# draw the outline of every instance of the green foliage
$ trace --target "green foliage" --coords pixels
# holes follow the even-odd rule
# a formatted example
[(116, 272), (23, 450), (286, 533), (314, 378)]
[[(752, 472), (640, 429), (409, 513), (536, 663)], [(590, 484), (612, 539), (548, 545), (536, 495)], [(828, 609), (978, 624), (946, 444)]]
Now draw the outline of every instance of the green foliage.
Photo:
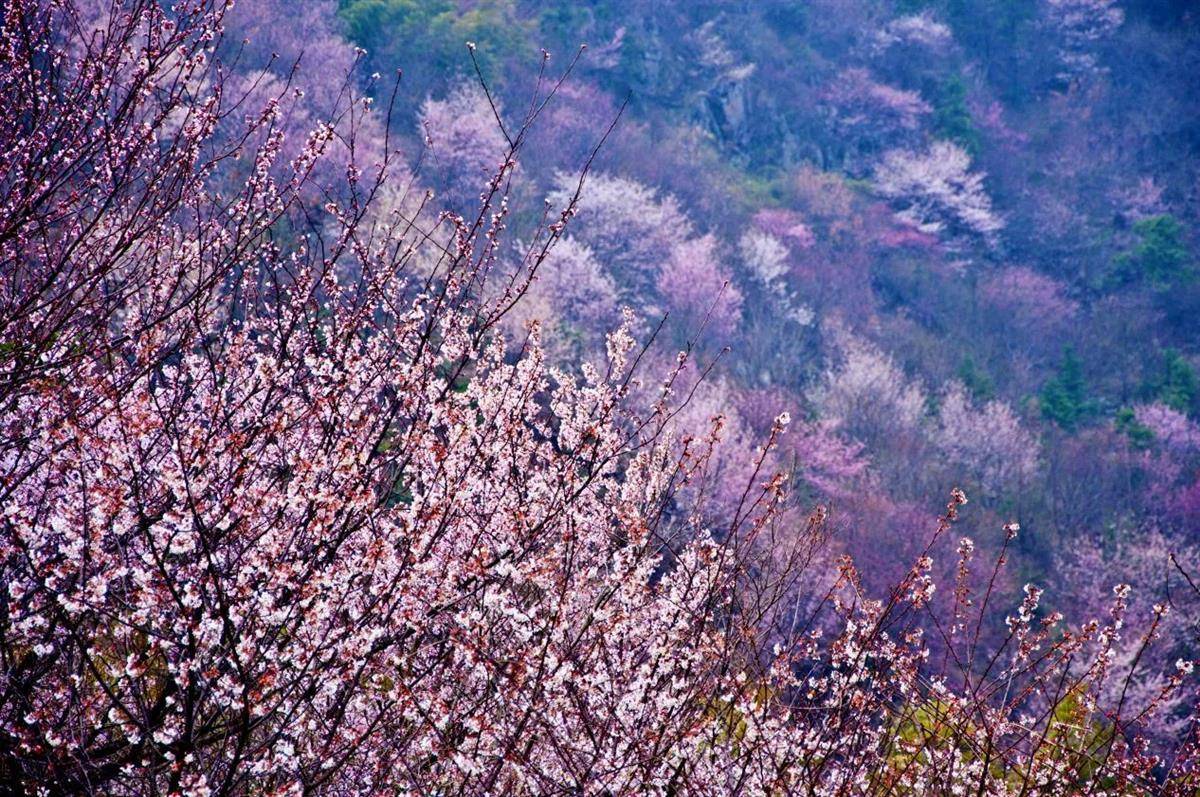
[(963, 357), (955, 375), (966, 387), (976, 401), (986, 401), (995, 397), (995, 386), (994, 381), (987, 372), (977, 365), (974, 359), (968, 354)]
[(1072, 347), (1067, 347), (1057, 374), (1045, 383), (1039, 395), (1039, 403), (1043, 417), (1068, 431), (1073, 431), (1082, 422), (1094, 413), (1094, 404), (1089, 400), (1087, 387), (1082, 371), (1082, 364)]
[(1078, 693), (1071, 691), (1055, 705), (1046, 736), (1046, 743), (1039, 748), (1042, 762), (1059, 762), (1062, 769), (1079, 775), (1074, 783), (1060, 785), (1066, 790), (1087, 785), (1099, 790), (1111, 789), (1114, 784), (1112, 778), (1102, 777), (1097, 781), (1096, 774), (1102, 765), (1113, 739), (1113, 727), (1091, 718)]
[[(1064, 794), (1073, 794), (1088, 785), (1101, 790), (1113, 789), (1117, 784), (1113, 778), (1099, 774), (1114, 737), (1113, 728), (1090, 713), (1077, 690), (1071, 690), (1056, 701), (1047, 720), (1044, 737), (1032, 752), (1032, 762), (1015, 766), (1000, 749), (982, 750), (977, 738), (980, 728), (954, 704), (935, 698), (902, 707), (891, 733), (891, 750), (880, 782), (891, 785), (899, 775), (910, 770), (917, 760), (935, 751), (943, 754), (954, 749), (965, 763), (972, 763), (985, 754), (989, 777), (1006, 785), (1014, 793), (1031, 793), (1030, 773), (1035, 771), (1039, 788), (1056, 787)], [(1046, 783), (1042, 779), (1049, 773), (1066, 773), (1068, 777), (1059, 782)], [(1122, 790), (1114, 793), (1132, 793)]]
[[(736, 750), (743, 741), (749, 727), (746, 715), (733, 701), (718, 697), (704, 702), (704, 717), (713, 723), (713, 743), (719, 745), (730, 745)], [(755, 689), (752, 700), (755, 708), (764, 707), (777, 696), (767, 685), (758, 685)]]
[(527, 43), (528, 26), (521, 23), (510, 0), (485, 0), (466, 10), (450, 0), (341, 0), (340, 11), (350, 39), (367, 50), (372, 64), (379, 69), (399, 67), (404, 71), (406, 85), (418, 96), (434, 92), (449, 79), (471, 69), (465, 43), (477, 43), (476, 57), (488, 78), (502, 83), (502, 71), (498, 67), (502, 61), (517, 54), (535, 52)]
[[(962, 728), (957, 727), (958, 716), (950, 704), (936, 698), (932, 698), (903, 715), (895, 730), (896, 735), (903, 747), (923, 752), (928, 749), (943, 750), (952, 745), (958, 747), (962, 753), (970, 753), (970, 748), (963, 736), (974, 732), (975, 728), (969, 722)], [(910, 759), (902, 754), (893, 757), (893, 761), (907, 765)]]
[(1115, 426), (1117, 431), (1125, 435), (1130, 441), (1134, 448), (1141, 449), (1148, 448), (1154, 442), (1154, 435), (1152, 430), (1138, 422), (1133, 409), (1129, 407), (1122, 407), (1117, 412), (1115, 419)]
[(933, 127), (941, 137), (954, 141), (960, 144), (974, 156), (978, 155), (981, 144), (980, 135), (974, 124), (966, 102), (967, 90), (961, 75), (955, 74), (935, 88), (932, 92), (934, 109), (933, 114)]
[(1168, 348), (1163, 351), (1160, 366), (1156, 373), (1152, 373), (1143, 386), (1143, 395), (1151, 399), (1156, 400), (1180, 412), (1192, 413), (1200, 396), (1200, 382), (1193, 368), (1180, 352), (1172, 348)]
[(399, 473), (394, 479), (385, 498), (385, 505), (390, 508), (394, 508), (400, 506), (411, 506), (414, 499), (411, 486), (403, 473)]
[(448, 382), (448, 388), (456, 393), (465, 393), (469, 386), (471, 377), (474, 375), (476, 364), (472, 362), (452, 361), (445, 361), (439, 365), (436, 371), (437, 375)]
[(1142, 219), (1135, 223), (1133, 229), (1139, 241), (1128, 251), (1115, 258), (1111, 281), (1114, 287), (1136, 284), (1146, 284), (1157, 291), (1166, 292), (1180, 285), (1191, 283), (1196, 277), (1196, 272), (1184, 240), (1184, 227), (1179, 221), (1169, 214), (1162, 214)]

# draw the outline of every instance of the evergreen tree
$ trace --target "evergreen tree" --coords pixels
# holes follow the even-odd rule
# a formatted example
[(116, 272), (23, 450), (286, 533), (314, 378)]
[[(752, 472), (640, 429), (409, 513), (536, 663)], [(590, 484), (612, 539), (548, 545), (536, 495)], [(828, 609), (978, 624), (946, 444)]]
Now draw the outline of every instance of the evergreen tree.
[(970, 392), (976, 401), (986, 401), (995, 397), (995, 386), (994, 381), (986, 371), (978, 365), (970, 354), (964, 356), (956, 372), (956, 376)]
[(1040, 394), (1040, 404), (1043, 417), (1053, 422), (1065, 430), (1072, 431), (1092, 412), (1093, 407), (1088, 398), (1087, 386), (1082, 371), (1082, 364), (1072, 347), (1066, 347), (1057, 375), (1048, 381), (1043, 387)]
[(1194, 409), (1200, 388), (1195, 371), (1177, 349), (1169, 348), (1163, 351), (1161, 366), (1158, 373), (1148, 380), (1144, 391), (1147, 395), (1180, 412), (1191, 413)]
[(1192, 282), (1196, 275), (1189, 252), (1183, 239), (1183, 225), (1170, 214), (1161, 214), (1139, 220), (1134, 226), (1134, 231), (1140, 240), (1133, 248), (1117, 257), (1115, 261), (1114, 282), (1119, 286), (1141, 283), (1147, 284), (1157, 291), (1166, 292), (1177, 286)]

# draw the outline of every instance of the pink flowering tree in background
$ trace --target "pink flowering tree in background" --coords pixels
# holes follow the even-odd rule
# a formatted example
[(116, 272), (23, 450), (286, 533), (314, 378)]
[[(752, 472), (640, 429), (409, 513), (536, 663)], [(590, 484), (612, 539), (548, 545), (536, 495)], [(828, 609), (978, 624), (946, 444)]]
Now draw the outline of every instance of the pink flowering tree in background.
[(818, 495), (840, 499), (852, 498), (860, 490), (870, 487), (869, 463), (862, 444), (848, 440), (838, 432), (837, 422), (826, 420), (803, 423), (789, 435), (784, 453), (792, 456), (798, 478), (807, 483)]
[(478, 85), (469, 81), (459, 82), (444, 99), (427, 99), (422, 105), (418, 122), (419, 132), (427, 150), (421, 178), (434, 189), (440, 205), (459, 214), (473, 216), (479, 206), (481, 189), (501, 164), (510, 146), (497, 118), (490, 100)]
[(1064, 285), (1050, 277), (1023, 266), (1013, 266), (996, 272), (986, 277), (980, 286), (979, 293), (984, 305), (996, 312), (998, 322), (1035, 328), (1046, 337), (1068, 325), (1079, 311), (1078, 303), (1066, 295)]
[(767, 231), (755, 228), (745, 230), (739, 240), (739, 254), (743, 264), (751, 277), (769, 291), (782, 293), (785, 289), (784, 278), (789, 274), (791, 250), (781, 238)]
[(846, 331), (834, 328), (835, 353), (817, 385), (808, 394), (820, 419), (834, 422), (841, 433), (866, 445), (886, 483), (903, 494), (917, 495), (929, 484), (933, 469), (926, 466), (929, 449), (927, 432), (928, 395), (920, 382), (910, 378), (893, 358), (871, 342)]
[[(1193, 578), (1200, 564), (1200, 558), (1186, 540), (1152, 529), (1120, 529), (1112, 539), (1074, 548), (1062, 556), (1059, 564), (1066, 578), (1082, 587), (1068, 603), (1068, 608), (1083, 615), (1100, 616), (1111, 603), (1114, 591), (1124, 595), (1130, 630), (1154, 627), (1163, 642), (1146, 649), (1140, 635), (1127, 632), (1115, 640), (1113, 667), (1136, 674), (1129, 689), (1124, 692), (1114, 683), (1102, 696), (1110, 706), (1125, 701), (1137, 707), (1153, 700), (1167, 672), (1191, 667), (1196, 625), (1200, 620), (1200, 592)], [(1149, 732), (1161, 738), (1175, 738), (1188, 733), (1194, 710), (1194, 696), (1185, 692), (1172, 696), (1167, 707), (1149, 722)]]
[[(670, 314), (670, 327), (680, 341), (693, 339), (703, 323), (712, 325), (712, 337), (726, 341), (738, 327), (742, 296), (720, 254), (717, 239), (711, 235), (699, 235), (674, 196), (661, 196), (652, 188), (628, 179), (598, 173), (587, 175), (586, 190), (573, 212), (572, 235), (589, 247), (599, 261), (605, 265), (622, 301), (634, 307), (646, 318)], [(575, 194), (568, 175), (560, 175), (547, 201), (552, 208), (562, 208)]]
[(948, 48), (953, 42), (953, 33), (949, 27), (935, 18), (931, 12), (927, 11), (919, 14), (906, 15), (890, 20), (876, 35), (874, 45), (881, 50), (901, 46), (917, 46), (936, 50)]
[[(514, 254), (505, 239), (510, 177), (539, 105), (507, 133), (472, 219), (406, 213), (404, 201), (372, 210), (393, 175), (410, 181), (383, 119), (384, 141), (360, 150), (352, 141), (367, 128), (318, 123), (292, 157), (274, 97), (252, 113), (227, 96), (219, 54), (226, 5), (114, 2), (104, 36), (89, 36), (71, 5), (13, 0), (0, 27), (0, 93), (15, 122), (0, 133), (0, 779), (11, 792), (123, 795), (442, 794), (1012, 793), (1057, 795), (1101, 785), (1112, 793), (1198, 788), (1194, 740), (1162, 759), (1143, 744), (1143, 728), (1176, 710), (1191, 662), (1145, 680), (1140, 652), (1112, 667), (1124, 634), (1125, 592), (1100, 619), (1067, 628), (1031, 584), (992, 645), (980, 644), (1013, 526), (993, 567), (978, 567), (953, 531), (968, 498), (956, 488), (940, 518), (907, 530), (912, 562), (875, 594), (848, 558), (814, 575), (826, 515), (796, 511), (775, 460), (791, 419), (782, 411), (753, 442), (748, 424), (735, 431), (737, 458), (722, 461), (720, 420), (705, 434), (684, 428), (688, 411), (719, 420), (726, 398), (688, 348), (648, 376), (632, 313), (606, 337), (604, 359), (568, 371), (548, 365), (536, 320), (512, 343), (500, 330), (537, 281), (576, 214), (583, 178)], [(924, 395), (887, 356), (851, 338), (823, 388), (824, 408), (849, 424), (915, 423)], [(341, 139), (348, 189), (313, 208), (305, 185)], [(573, 265), (607, 255), (581, 224)], [(232, 192), (221, 158), (248, 158), (253, 167)], [(937, 567), (955, 572), (946, 609), (935, 603)], [(235, 147), (216, 131), (237, 113), (245, 128)], [(607, 220), (638, 218), (610, 194)], [(745, 483), (714, 504), (706, 487)], [(676, 216), (647, 190), (643, 209)], [(1157, 618), (1136, 632), (1148, 644), (1162, 629)], [(960, 558), (935, 564), (948, 544)]]
[(822, 98), (828, 109), (832, 125), (840, 140), (847, 141), (850, 149), (845, 155), (849, 172), (862, 172), (865, 168), (867, 159), (882, 148), (901, 145), (913, 139), (923, 119), (933, 110), (917, 92), (900, 89), (875, 81), (868, 70), (855, 68), (840, 72), (823, 93)]
[(790, 248), (801, 250), (811, 247), (816, 240), (810, 227), (805, 221), (803, 215), (793, 210), (778, 208), (765, 208), (755, 213), (753, 220), (755, 228), (782, 241)]
[[(545, 169), (572, 172), (580, 169), (592, 154), (607, 124), (618, 117), (620, 109), (610, 96), (593, 84), (579, 79), (571, 79), (559, 87), (554, 103), (546, 108), (538, 125), (530, 134), (530, 149), (538, 151), (541, 156), (534, 165)], [(604, 56), (599, 47), (588, 47), (585, 63), (593, 67), (601, 63)]]
[[(260, 112), (269, 102), (275, 106), (273, 128), (284, 136), (278, 164), (288, 164), (299, 155), (310, 132), (326, 122), (337, 131), (304, 183), (304, 200), (320, 206), (328, 195), (343, 193), (349, 188), (347, 168), (351, 163), (368, 164), (379, 160), (383, 129), (378, 114), (365, 112), (362, 102), (370, 103), (370, 89), (388, 90), (376, 80), (368, 81), (366, 93), (352, 75), (363, 54), (340, 35), (334, 3), (321, 1), (297, 5), (274, 0), (233, 5), (223, 19), (223, 34), (215, 54), (227, 71), (221, 85), (231, 112), (217, 124), (215, 141), (227, 144), (238, 142), (244, 133), (246, 115)], [(238, 156), (223, 166), (233, 188), (255, 164), (247, 156), (263, 144), (261, 131), (246, 141)], [(95, 5), (95, 13), (104, 17), (107, 1)]]
[(1152, 177), (1143, 176), (1131, 185), (1124, 185), (1114, 192), (1113, 199), (1118, 208), (1131, 218), (1137, 220), (1166, 213), (1169, 209), (1164, 197), (1163, 187)]
[(520, 303), (504, 318), (503, 325), (512, 340), (521, 340), (527, 333), (528, 322), (536, 320), (542, 324), (543, 347), (558, 362), (567, 363), (602, 352), (605, 333), (614, 327), (619, 320), (617, 290), (613, 280), (588, 246), (567, 234), (546, 255), (536, 277)]
[(1159, 402), (1136, 405), (1133, 409), (1134, 429), (1145, 432), (1150, 438), (1139, 453), (1138, 462), (1145, 479), (1145, 497), (1153, 513), (1165, 521), (1174, 520), (1187, 530), (1195, 518), (1196, 484), (1200, 482), (1200, 426), (1178, 410)]
[[(694, 227), (675, 198), (669, 195), (661, 196), (652, 188), (629, 179), (596, 172), (587, 177), (587, 192), (574, 211), (572, 234), (590, 247), (603, 264), (612, 270), (623, 294), (632, 297), (652, 295), (654, 279), (677, 245), (693, 237)], [(546, 199), (557, 212), (567, 207), (575, 193), (576, 181), (568, 174), (559, 175), (556, 186)]]
[(876, 75), (886, 76), (887, 82), (909, 88), (920, 87), (924, 90), (929, 87), (943, 65), (954, 60), (956, 53), (955, 31), (930, 8), (918, 13), (874, 20), (870, 24), (875, 29), (863, 32), (867, 34), (857, 51), (869, 61)]
[(893, 359), (871, 343), (843, 332), (839, 340), (840, 357), (828, 368), (812, 399), (824, 417), (835, 420), (857, 439), (882, 442), (885, 437), (915, 432), (922, 424), (926, 411), (926, 394), (919, 384), (909, 379)]
[(720, 262), (716, 239), (709, 234), (677, 244), (672, 250), (670, 258), (661, 268), (656, 287), (666, 307), (676, 315), (676, 322), (686, 330), (699, 331), (706, 322), (715, 338), (725, 340), (739, 327), (742, 294), (731, 281), (731, 274)]
[(1171, 452), (1181, 457), (1200, 454), (1200, 427), (1180, 411), (1161, 402), (1154, 402), (1137, 406), (1135, 410), (1136, 421), (1150, 431), (1155, 441)]
[(280, 78), (286, 78), (297, 67), (296, 87), (303, 91), (309, 104), (321, 114), (329, 113), (338, 106), (342, 92), (354, 83), (352, 70), (358, 57), (354, 47), (345, 40), (336, 24), (335, 3), (330, 0), (317, 0), (298, 5), (274, 0), (233, 5), (224, 20), (223, 56), (242, 71), (252, 73), (268, 70)]
[[(689, 450), (701, 451), (707, 459), (706, 467), (685, 488), (686, 497), (703, 513), (707, 522), (716, 523), (735, 515), (747, 492), (766, 477), (781, 472), (776, 450), (768, 452), (762, 449), (762, 431), (751, 426), (738, 408), (737, 396), (727, 379), (714, 378), (705, 369), (689, 368), (676, 375), (669, 389), (676, 395), (687, 400), (679, 409), (675, 418), (681, 452)], [(647, 388), (656, 389), (658, 385), (650, 384)]]
[(793, 272), (798, 260), (797, 255), (801, 255), (815, 244), (815, 236), (801, 214), (787, 209), (764, 209), (755, 214), (752, 225), (742, 233), (738, 241), (738, 253), (743, 272), (760, 293), (762, 302), (772, 310), (772, 318), (793, 322), (802, 327), (810, 326), (815, 321), (815, 314), (807, 302), (795, 289), (796, 276)]

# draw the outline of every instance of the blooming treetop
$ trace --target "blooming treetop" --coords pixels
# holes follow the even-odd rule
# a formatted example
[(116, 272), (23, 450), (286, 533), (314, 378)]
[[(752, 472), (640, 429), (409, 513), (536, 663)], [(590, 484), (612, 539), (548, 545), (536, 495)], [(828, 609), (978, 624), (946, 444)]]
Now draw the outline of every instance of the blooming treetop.
[(885, 154), (875, 173), (875, 187), (880, 195), (892, 201), (898, 208), (898, 215), (924, 231), (952, 238), (965, 235), (993, 244), (1004, 223), (992, 208), (990, 198), (985, 190), (982, 173), (971, 171), (971, 157), (960, 145), (946, 141), (935, 141), (926, 151), (894, 150)]

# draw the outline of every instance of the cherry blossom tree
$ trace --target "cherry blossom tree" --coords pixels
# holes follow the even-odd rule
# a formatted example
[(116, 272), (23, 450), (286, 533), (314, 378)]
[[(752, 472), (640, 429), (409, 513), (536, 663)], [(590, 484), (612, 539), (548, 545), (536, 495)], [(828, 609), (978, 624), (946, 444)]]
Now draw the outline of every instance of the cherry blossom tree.
[(933, 110), (917, 92), (905, 90), (877, 82), (866, 69), (848, 69), (839, 74), (821, 95), (838, 139), (854, 143), (856, 152), (852, 153), (850, 166), (854, 166), (866, 154), (874, 153), (881, 147), (902, 145), (919, 127), (923, 118)]
[(876, 46), (883, 49), (902, 44), (919, 46), (936, 50), (948, 47), (953, 41), (953, 34), (949, 27), (935, 18), (929, 11), (921, 13), (899, 17), (888, 22), (876, 36)]
[(831, 421), (816, 421), (798, 425), (787, 438), (785, 451), (792, 454), (799, 478), (804, 480), (821, 496), (843, 499), (853, 497), (869, 483), (869, 462), (862, 443), (847, 440), (838, 431), (837, 423)]
[[(379, 161), (382, 132), (379, 114), (357, 112), (358, 102), (377, 90), (388, 91), (388, 86), (359, 74), (356, 68), (362, 53), (341, 36), (336, 14), (336, 4), (320, 0), (300, 6), (275, 0), (232, 5), (222, 22), (223, 32), (215, 56), (228, 71), (221, 85), (228, 98), (237, 98), (242, 113), (232, 113), (217, 124), (215, 140), (228, 144), (238, 141), (244, 132), (244, 113), (256, 111), (272, 100), (278, 104), (278, 116), (273, 125), (285, 136), (279, 164), (286, 164), (299, 155), (309, 132), (322, 123), (331, 123), (338, 132), (304, 184), (307, 200), (319, 205), (328, 194), (345, 191), (349, 164), (369, 165)], [(233, 188), (255, 164), (242, 156), (222, 165)], [(243, 154), (254, 152), (263, 141), (252, 137), (242, 149)], [(110, 4), (104, 0), (97, 1), (94, 13), (102, 17)], [(348, 151), (351, 143), (358, 151)]]
[[(1162, 676), (1179, 664), (1185, 666), (1190, 657), (1188, 643), (1200, 614), (1200, 592), (1196, 592), (1194, 578), (1200, 570), (1200, 558), (1186, 541), (1154, 528), (1120, 529), (1111, 540), (1076, 546), (1060, 557), (1059, 565), (1074, 588), (1064, 596), (1066, 605), (1080, 616), (1103, 616), (1116, 588), (1127, 594), (1127, 624), (1134, 629), (1147, 627), (1157, 620), (1164, 643), (1146, 650), (1138, 634), (1126, 634), (1116, 642), (1113, 666), (1134, 674), (1132, 686), (1124, 693), (1124, 679), (1114, 679), (1101, 698), (1111, 706), (1123, 700), (1136, 705), (1151, 701), (1160, 689)], [(1191, 686), (1171, 697), (1170, 705), (1147, 724), (1151, 733), (1162, 738), (1177, 738), (1187, 732), (1197, 694)], [(1147, 656), (1153, 662), (1146, 666)]]
[(480, 203), (480, 197), (486, 190), (490, 178), (501, 165), (510, 145), (493, 109), (492, 101), (477, 84), (465, 81), (455, 86), (445, 98), (438, 100), (429, 98), (422, 105), (418, 121), (419, 133), (428, 151), (422, 178), (434, 189), (444, 207), (472, 218)]
[(919, 13), (905, 15), (875, 23), (875, 31), (865, 31), (868, 35), (862, 45), (863, 52), (873, 66), (875, 74), (887, 76), (887, 81), (910, 89), (920, 87), (924, 92), (945, 78), (939, 71), (947, 64), (954, 62), (956, 53), (955, 32), (929, 8)]
[(782, 279), (788, 274), (790, 251), (780, 238), (768, 232), (753, 228), (746, 231), (739, 240), (739, 253), (743, 263), (751, 276), (758, 282), (772, 290), (783, 290)]
[(1151, 432), (1156, 442), (1177, 454), (1200, 453), (1200, 427), (1181, 412), (1160, 402), (1138, 405), (1134, 410), (1136, 421)]
[(613, 281), (588, 246), (567, 235), (547, 254), (534, 281), (520, 303), (505, 318), (503, 324), (512, 339), (519, 341), (526, 336), (528, 323), (535, 319), (542, 324), (545, 350), (557, 360), (565, 362), (601, 352), (605, 334), (616, 326), (619, 321), (617, 291)]
[(950, 382), (941, 395), (936, 425), (932, 432), (935, 445), (953, 466), (955, 471), (971, 478), (988, 496), (997, 496), (1005, 492), (1022, 489), (1037, 472), (1039, 445), (1033, 435), (1024, 428), (1009, 405), (997, 400), (990, 401), (981, 407), (976, 407), (962, 383)]
[(827, 371), (813, 398), (823, 417), (837, 421), (853, 436), (862, 440), (884, 439), (889, 436), (917, 430), (922, 423), (926, 412), (926, 394), (919, 384), (909, 379), (893, 359), (868, 341), (843, 333), (839, 342), (839, 359)]
[(938, 234), (950, 239), (966, 236), (993, 246), (1004, 223), (992, 208), (991, 200), (985, 189), (982, 173), (971, 171), (971, 159), (967, 152), (957, 144), (946, 141), (935, 141), (926, 151), (894, 150), (885, 154), (875, 173), (875, 186), (877, 193), (896, 204), (899, 217), (914, 223), (922, 231)]
[[(649, 275), (655, 275), (664, 263), (668, 261), (675, 246), (694, 236), (694, 227), (675, 198), (669, 195), (661, 196), (655, 189), (626, 178), (595, 172), (586, 177), (586, 193), (578, 203), (573, 222), (573, 235), (592, 248), (599, 259), (621, 276), (622, 288), (631, 295), (653, 293), (652, 285), (643, 285)], [(558, 177), (556, 186), (547, 199), (557, 211), (567, 207), (575, 193), (576, 180), (568, 173)]]
[[(536, 150), (540, 156), (530, 167), (571, 172), (581, 168), (591, 155), (602, 135), (605, 125), (619, 116), (620, 109), (610, 96), (594, 84), (573, 78), (559, 88), (554, 102), (547, 107), (540, 122), (531, 132), (530, 150)], [(587, 49), (586, 64), (594, 67), (602, 56), (594, 46)], [(619, 51), (619, 40), (615, 47)]]
[[(451, 782), (473, 792), (536, 789), (565, 780), (627, 792), (655, 781), (724, 790), (731, 777), (779, 783), (780, 769), (743, 762), (729, 769), (700, 754), (723, 726), (712, 700), (750, 716), (764, 739), (793, 738), (791, 726), (757, 713), (754, 682), (732, 674), (757, 658), (718, 617), (735, 609), (747, 547), (774, 512), (780, 484), (767, 473), (723, 542), (692, 528), (660, 577), (662, 505), (707, 457), (672, 455), (667, 402), (634, 417), (621, 406), (635, 345), (624, 329), (610, 337), (607, 373), (586, 369), (579, 380), (545, 370), (535, 325), (516, 363), (491, 329), (543, 264), (539, 254), (520, 283), (480, 305), (471, 298), (497, 261), (502, 211), (476, 236), (464, 224), (436, 279), (408, 274), (405, 240), (372, 237), (352, 196), (325, 208), (337, 233), (301, 225), (288, 245), (266, 233), (298, 207), (298, 182), (276, 183), (270, 167), (281, 137), (269, 134), (255, 173), (226, 215), (207, 203), (202, 173), (181, 186), (159, 181), (72, 214), (68, 200), (21, 210), (24, 174), (5, 180), (5, 296), (20, 298), (20, 323), (6, 331), (5, 434), (0, 447), (0, 555), (6, 592), (0, 729), (5, 780), (38, 789), (116, 794), (436, 790)], [(108, 236), (134, 236), (113, 258), (124, 288), (107, 316), (80, 310), (50, 317), (38, 303), (40, 254), (54, 242), (68, 264), (98, 220)], [(221, 19), (198, 6), (179, 29), (148, 4), (131, 8), (119, 47), (82, 56), (76, 75), (114, 90), (111, 60), (134, 56), (143, 30), (178, 32), (204, 55)], [(129, 147), (77, 151), (96, 171), (46, 157), (57, 144), (34, 129), (14, 139), (14, 153), (48, 170), (35, 178), (52, 186), (107, 178)], [(207, 274), (217, 256), (229, 262), (213, 291), (184, 291), (135, 268), (143, 258), (171, 273)], [(10, 4), (4, 30), (40, 30), (42, 52), (54, 52), (54, 12)], [(74, 302), (102, 296), (112, 284), (60, 268)], [(34, 54), (10, 36), (5, 60), (37, 88)], [(122, 211), (181, 190), (183, 202), (138, 223)], [(319, 129), (293, 165), (299, 181), (330, 138)], [(696, 652), (664, 667), (672, 637)], [(556, 223), (530, 251), (543, 252), (562, 230)], [(355, 260), (355, 281), (338, 281), (342, 260)], [(137, 123), (123, 132), (135, 146), (145, 127)], [(183, 208), (216, 214), (198, 225)], [(699, 666), (717, 680), (697, 690)], [(199, 148), (205, 128), (183, 134)], [(30, 126), (60, 120), (30, 113)], [(190, 108), (181, 94), (169, 110)]]
[(336, 14), (336, 4), (328, 0), (318, 0), (299, 6), (274, 0), (232, 6), (224, 21), (223, 55), (245, 70), (260, 70), (268, 67), (285, 77), (293, 66), (300, 65), (299, 81), (312, 102), (323, 111), (335, 108), (346, 81), (354, 79), (353, 69), (357, 58), (355, 48), (342, 37)]
[[(684, 339), (694, 336), (705, 317), (714, 325), (714, 334), (726, 338), (737, 328), (742, 297), (727, 267), (721, 262), (717, 240), (713, 235), (699, 235), (675, 198), (628, 179), (597, 173), (586, 176), (586, 190), (573, 211), (572, 234), (588, 246), (606, 267), (618, 289), (620, 299), (649, 317), (673, 312), (672, 328)], [(557, 188), (547, 197), (551, 207), (562, 208), (572, 201), (575, 190), (568, 175), (560, 175)]]
[(805, 249), (813, 245), (815, 238), (810, 226), (805, 222), (803, 215), (793, 210), (777, 208), (765, 208), (755, 213), (753, 220), (756, 228), (785, 242), (790, 248)]
[(1099, 60), (1095, 51), (1097, 43), (1111, 36), (1124, 23), (1124, 12), (1115, 0), (1045, 0), (1043, 12), (1047, 24), (1059, 38), (1060, 77), (1067, 80), (1076, 79), (1100, 71)]
[(1079, 313), (1079, 305), (1067, 295), (1063, 284), (1028, 267), (1014, 266), (999, 271), (987, 277), (980, 288), (980, 295), (984, 302), (996, 310), (1012, 323), (1036, 329), (1048, 335), (1069, 323)]
[(706, 322), (711, 325), (712, 335), (725, 340), (738, 328), (743, 295), (732, 282), (732, 275), (721, 263), (717, 249), (717, 240), (710, 234), (677, 244), (672, 250), (671, 256), (661, 268), (656, 287), (666, 306), (678, 315), (677, 321), (684, 329), (699, 332), (702, 324)]
[(734, 515), (751, 488), (767, 476), (778, 472), (781, 466), (776, 451), (764, 452), (761, 447), (762, 438), (748, 422), (738, 407), (737, 394), (727, 378), (706, 376), (702, 370), (690, 369), (677, 376), (671, 390), (689, 399), (678, 411), (675, 421), (682, 446), (702, 451), (708, 459), (703, 470), (698, 472), (685, 489), (689, 510), (698, 510), (712, 522)]

